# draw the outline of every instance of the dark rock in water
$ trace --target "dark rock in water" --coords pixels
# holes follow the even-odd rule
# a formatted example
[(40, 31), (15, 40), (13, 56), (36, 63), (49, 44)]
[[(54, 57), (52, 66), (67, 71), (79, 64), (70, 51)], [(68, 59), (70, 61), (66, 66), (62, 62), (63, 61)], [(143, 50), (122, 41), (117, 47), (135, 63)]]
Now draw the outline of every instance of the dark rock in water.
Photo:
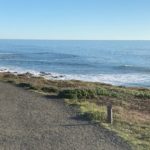
[(58, 77), (62, 78), (65, 76), (61, 75)]
[(20, 76), (30, 78), (34, 75), (28, 72), (25, 73), (21, 74), (18, 75)]
[(51, 74), (51, 77), (56, 79), (61, 78), (65, 77), (62, 75), (56, 76), (52, 76)]
[(45, 72), (40, 72), (41, 75), (45, 74)]
[(19, 74), (16, 76), (22, 77), (26, 75), (23, 74)]
[(21, 74), (19, 74), (17, 75), (21, 77), (25, 77), (29, 78), (33, 76), (34, 75), (28, 72), (25, 73)]
[(23, 75), (25, 75), (29, 77), (33, 76), (33, 74), (32, 74), (28, 72)]
[(58, 76), (51, 76), (54, 78), (58, 78)]
[(52, 75), (51, 73), (41, 72), (40, 73), (41, 76)]
[(8, 69), (0, 69), (0, 71), (6, 71)]

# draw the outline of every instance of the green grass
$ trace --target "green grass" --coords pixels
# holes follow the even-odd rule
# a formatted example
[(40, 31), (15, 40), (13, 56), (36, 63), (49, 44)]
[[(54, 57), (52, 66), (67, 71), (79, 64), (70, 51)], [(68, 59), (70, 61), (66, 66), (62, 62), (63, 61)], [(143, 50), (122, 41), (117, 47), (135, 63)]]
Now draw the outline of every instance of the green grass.
[(65, 102), (70, 105), (77, 106), (78, 108), (80, 117), (81, 117), (88, 120), (99, 122), (106, 122), (107, 116), (106, 111), (107, 113), (107, 111), (105, 106), (99, 106), (94, 103), (91, 103), (87, 101), (82, 100), (84, 101), (80, 102), (76, 100), (70, 100), (66, 99)]
[(108, 125), (110, 124), (103, 123), (103, 126), (109, 129), (110, 130), (115, 132), (121, 137), (125, 140), (131, 145), (133, 149), (138, 150), (148, 150), (150, 146), (150, 129), (149, 125), (139, 124), (134, 124), (127, 122), (126, 122), (119, 120), (115, 120), (113, 125)]
[[(107, 121), (107, 111), (106, 106), (101, 106), (94, 104), (96, 103), (91, 103), (85, 100), (80, 100), (66, 99), (65, 102), (69, 105), (75, 106), (78, 108), (78, 112), (81, 117), (85, 119), (87, 119), (93, 122), (93, 121), (99, 123), (104, 127), (116, 133), (126, 141), (133, 149), (138, 150), (148, 150), (150, 146), (150, 130), (149, 121), (144, 119), (141, 122), (137, 112), (134, 113), (131, 111), (124, 110), (123, 108), (119, 107), (115, 107), (113, 113), (113, 120), (114, 118), (113, 124), (108, 124)], [(130, 115), (130, 117), (127, 116)], [(129, 113), (132, 112), (131, 114)]]

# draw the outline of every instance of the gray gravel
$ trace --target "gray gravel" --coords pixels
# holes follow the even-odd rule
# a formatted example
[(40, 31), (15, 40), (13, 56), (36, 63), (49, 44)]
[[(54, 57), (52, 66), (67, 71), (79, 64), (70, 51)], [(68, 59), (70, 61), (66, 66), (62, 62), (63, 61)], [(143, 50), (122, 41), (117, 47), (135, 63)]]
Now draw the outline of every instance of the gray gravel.
[(90, 124), (89, 122), (80, 120), (76, 118), (76, 114), (71, 111), (69, 107), (64, 105), (63, 101), (55, 98), (47, 98), (40, 95), (14, 86), (9, 84), (4, 83), (0, 83), (0, 150), (128, 150), (130, 149), (121, 139), (104, 129), (98, 126)]

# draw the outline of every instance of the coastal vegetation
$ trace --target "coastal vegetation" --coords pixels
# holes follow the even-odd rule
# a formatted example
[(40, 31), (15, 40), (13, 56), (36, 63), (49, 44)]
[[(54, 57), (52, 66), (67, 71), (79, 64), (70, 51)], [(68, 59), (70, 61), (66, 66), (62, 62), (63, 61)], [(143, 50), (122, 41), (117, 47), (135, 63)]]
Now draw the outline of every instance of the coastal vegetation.
[[(26, 89), (38, 92), (45, 95), (54, 95), (64, 100), (66, 104), (74, 108), (78, 112), (77, 114), (82, 118), (91, 121), (100, 125), (115, 133), (122, 138), (131, 145), (133, 149), (140, 150), (148, 150), (150, 146), (150, 90), (145, 88), (126, 87), (120, 86), (114, 86), (107, 84), (87, 82), (76, 81), (72, 80), (71, 81), (57, 80), (47, 80), (42, 77), (35, 77), (28, 73), (20, 75), (16, 75), (9, 73), (0, 73), (0, 80), (4, 82), (8, 82), (17, 86), (22, 87)], [(107, 124), (107, 105), (112, 104), (113, 108), (113, 124)]]

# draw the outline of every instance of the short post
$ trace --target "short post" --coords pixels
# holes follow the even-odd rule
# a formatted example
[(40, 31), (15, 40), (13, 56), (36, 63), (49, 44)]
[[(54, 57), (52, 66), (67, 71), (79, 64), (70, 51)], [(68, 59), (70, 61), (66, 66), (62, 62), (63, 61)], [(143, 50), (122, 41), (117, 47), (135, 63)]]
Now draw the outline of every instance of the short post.
[(113, 122), (113, 118), (112, 105), (111, 104), (107, 106), (107, 119), (108, 123), (112, 124)]

